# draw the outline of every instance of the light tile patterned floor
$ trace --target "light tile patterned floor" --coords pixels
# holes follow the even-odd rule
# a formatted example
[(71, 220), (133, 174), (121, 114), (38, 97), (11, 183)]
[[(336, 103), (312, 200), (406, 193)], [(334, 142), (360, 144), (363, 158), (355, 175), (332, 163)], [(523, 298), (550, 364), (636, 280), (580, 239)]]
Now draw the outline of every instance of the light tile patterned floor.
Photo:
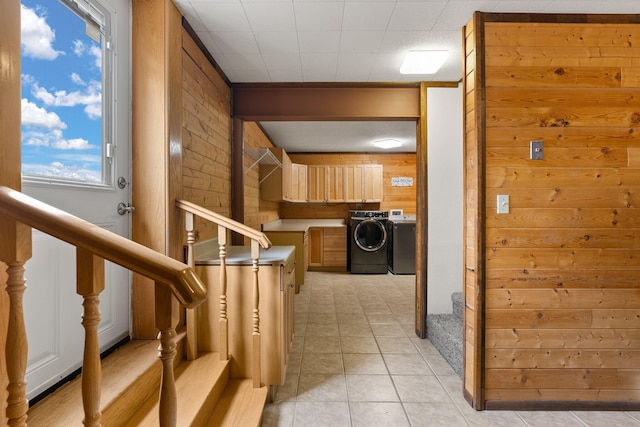
[(414, 333), (414, 308), (415, 276), (397, 275), (353, 275), (346, 273), (307, 272), (304, 286), (295, 298), (295, 336), (286, 384), (277, 388), (274, 401), (265, 407), (262, 427), (324, 427), (360, 426), (373, 427), (427, 426), (431, 427), (482, 426), (540, 426), (544, 427), (597, 426), (607, 427), (640, 426), (640, 412), (474, 411), (463, 398), (461, 380), (428, 340), (419, 339)]

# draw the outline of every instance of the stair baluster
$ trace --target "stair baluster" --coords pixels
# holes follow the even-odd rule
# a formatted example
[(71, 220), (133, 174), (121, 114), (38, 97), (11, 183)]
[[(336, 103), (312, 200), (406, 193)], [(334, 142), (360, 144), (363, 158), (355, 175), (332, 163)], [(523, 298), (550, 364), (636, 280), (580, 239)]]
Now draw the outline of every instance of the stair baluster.
[(253, 323), (253, 384), (254, 388), (259, 388), (261, 384), (261, 347), (260, 326), (259, 303), (259, 280), (258, 276), (259, 270), (259, 243), (255, 240), (251, 240), (251, 254), (253, 269)]
[(159, 357), (162, 363), (162, 373), (159, 402), (159, 418), (161, 427), (172, 427), (177, 425), (177, 394), (174, 370), (174, 361), (177, 351), (177, 338), (176, 327), (179, 321), (179, 305), (177, 300), (169, 289), (156, 281), (155, 292), (155, 320), (157, 329), (160, 331), (158, 337), (160, 341), (159, 350)]
[(99, 297), (105, 286), (104, 277), (104, 259), (97, 256), (82, 248), (76, 248), (77, 276), (77, 293), (83, 297), (84, 312), (82, 318), (82, 324), (85, 329), (85, 337), (82, 374), (82, 396), (84, 411), (84, 426), (101, 426), (101, 419), (100, 404), (102, 381), (98, 328), (100, 322)]
[(229, 360), (229, 352), (228, 348), (229, 344), (228, 337), (227, 297), (227, 278), (226, 257), (227, 229), (223, 226), (218, 224), (218, 241), (219, 247), (220, 269), (219, 277), (220, 283), (220, 360)]
[[(192, 309), (186, 309), (186, 327), (187, 331), (186, 342), (186, 356), (187, 360), (195, 360), (198, 356), (197, 329), (197, 308)], [(195, 268), (194, 251), (195, 236), (194, 227), (194, 214), (187, 212), (185, 214), (185, 227), (187, 234), (187, 263), (192, 269)]]
[(25, 291), (24, 262), (17, 261), (8, 263), (8, 277), (6, 290), (9, 296), (9, 316), (6, 346), (7, 371), (9, 383), (7, 388), (8, 392), (6, 413), (9, 426), (26, 426), (28, 403), (26, 396), (26, 388), (25, 375), (27, 364), (28, 345), (24, 320), (23, 303), (23, 296)]

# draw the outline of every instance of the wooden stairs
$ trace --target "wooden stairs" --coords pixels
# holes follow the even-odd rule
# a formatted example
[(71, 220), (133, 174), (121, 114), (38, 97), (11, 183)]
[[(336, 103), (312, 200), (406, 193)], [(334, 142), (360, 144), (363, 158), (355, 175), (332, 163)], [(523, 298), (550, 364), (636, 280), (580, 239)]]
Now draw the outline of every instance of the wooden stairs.
[[(268, 387), (254, 388), (252, 379), (231, 379), (229, 373), (229, 361), (221, 361), (219, 353), (203, 353), (194, 361), (179, 360), (175, 370), (178, 406), (177, 426), (227, 426), (258, 427), (261, 422), (262, 412), (267, 399)], [(159, 426), (158, 398), (161, 374), (161, 364), (158, 358), (158, 340), (133, 340), (122, 346), (103, 360), (102, 367), (103, 384), (101, 398), (102, 426)], [(81, 426), (83, 418), (80, 377), (78, 377), (29, 409), (27, 423), (34, 426)]]

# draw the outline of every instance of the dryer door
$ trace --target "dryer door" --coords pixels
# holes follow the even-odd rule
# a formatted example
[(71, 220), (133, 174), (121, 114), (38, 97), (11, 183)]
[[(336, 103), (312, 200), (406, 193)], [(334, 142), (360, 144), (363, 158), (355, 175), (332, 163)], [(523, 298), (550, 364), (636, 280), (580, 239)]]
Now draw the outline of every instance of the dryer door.
[(360, 222), (354, 227), (353, 236), (355, 242), (359, 248), (367, 252), (375, 252), (381, 250), (385, 245), (387, 238), (387, 233), (385, 225), (381, 222), (374, 219), (367, 219)]

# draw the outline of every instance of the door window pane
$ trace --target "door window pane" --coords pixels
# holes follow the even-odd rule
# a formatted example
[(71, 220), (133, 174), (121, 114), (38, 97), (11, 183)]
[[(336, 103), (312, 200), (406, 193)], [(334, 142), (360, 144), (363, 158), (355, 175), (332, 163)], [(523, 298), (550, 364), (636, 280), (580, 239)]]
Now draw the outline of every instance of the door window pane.
[(109, 89), (109, 84), (103, 77), (106, 56), (104, 14), (85, 0), (63, 0), (67, 5), (59, 1), (23, 0), (21, 8), (22, 88), (22, 176), (45, 178), (49, 181), (79, 181), (85, 183), (101, 184), (110, 182), (109, 163), (106, 158), (105, 144), (109, 137), (108, 117), (109, 111), (105, 106), (103, 91)]

